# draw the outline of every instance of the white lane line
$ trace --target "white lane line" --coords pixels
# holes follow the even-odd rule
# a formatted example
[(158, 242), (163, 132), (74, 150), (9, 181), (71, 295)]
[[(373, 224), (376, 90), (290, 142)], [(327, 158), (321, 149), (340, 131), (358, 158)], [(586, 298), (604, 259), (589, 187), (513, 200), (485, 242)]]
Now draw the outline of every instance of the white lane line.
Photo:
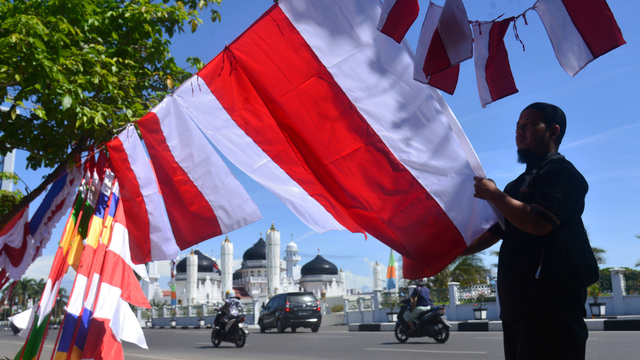
[(365, 348), (364, 350), (385, 351), (402, 352), (406, 352), (429, 353), (435, 353), (458, 354), (485, 354), (488, 352), (474, 351), (448, 351), (426, 350), (421, 350), (399, 349), (376, 348)]
[(336, 336), (328, 335), (312, 335), (314, 336), (309, 335), (305, 335), (299, 334), (301, 335), (293, 335), (293, 337), (297, 337), (314, 338), (351, 338), (351, 336), (342, 336), (334, 335)]

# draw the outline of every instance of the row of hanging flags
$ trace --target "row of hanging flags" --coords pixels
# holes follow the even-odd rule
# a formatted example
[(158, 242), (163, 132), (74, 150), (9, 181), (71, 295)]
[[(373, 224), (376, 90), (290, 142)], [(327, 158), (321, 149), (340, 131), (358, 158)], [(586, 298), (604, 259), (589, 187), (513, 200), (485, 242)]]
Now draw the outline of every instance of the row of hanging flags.
[[(454, 93), (458, 80), (460, 63), (473, 57), (480, 100), (483, 107), (495, 101), (518, 92), (509, 62), (507, 51), (503, 39), (511, 23), (517, 39), (516, 21), (521, 17), (527, 24), (526, 13), (530, 10), (535, 10), (541, 18), (560, 64), (567, 73), (574, 76), (589, 63), (600, 56), (624, 44), (625, 41), (606, 0), (539, 0), (522, 14), (504, 19), (491, 21), (469, 21), (462, 0), (446, 0), (442, 8), (430, 1), (422, 27), (417, 47), (414, 68), (414, 79), (437, 88), (450, 94)], [(418, 0), (385, 0), (378, 25), (379, 30), (400, 43), (419, 14)]]
[[(280, 0), (214, 59), (137, 122), (144, 146), (134, 125), (128, 126), (101, 151), (96, 161), (92, 154), (83, 165), (69, 170), (54, 183), (29, 222), (27, 208), (0, 230), (0, 283), (19, 279), (50, 239), (53, 226), (71, 208), (46, 286), (24, 334), (28, 339), (16, 359), (38, 359), (62, 277), (70, 266), (77, 272), (53, 359), (122, 359), (122, 339), (147, 347), (142, 331), (128, 304), (150, 307), (132, 271), (145, 278), (144, 262), (175, 259), (179, 251), (261, 219), (259, 210), (213, 148), (212, 144), (240, 169), (275, 194), (314, 231), (344, 230), (370, 234), (403, 256), (403, 276), (409, 279), (435, 275), (457, 257), (475, 238), (499, 220), (487, 202), (473, 198), (472, 177), (486, 176), (465, 134), (439, 92), (414, 80), (414, 55), (396, 32), (393, 40), (377, 31), (395, 18), (396, 11), (377, 0), (331, 0), (316, 2)], [(428, 30), (432, 45), (418, 49), (418, 55), (446, 50), (447, 59), (434, 62), (419, 60), (427, 81), (447, 82), (448, 75), (471, 51), (448, 50), (457, 35), (448, 32), (457, 26), (444, 18), (469, 26), (460, 1), (448, 0), (443, 8), (430, 4)], [(574, 1), (539, 0), (534, 7), (541, 14), (550, 34), (566, 33), (567, 23), (557, 20), (558, 6)], [(482, 30), (490, 43), (504, 35), (504, 21), (486, 25), (477, 23), (476, 47)], [(591, 52), (591, 60), (584, 54), (578, 59), (561, 60), (562, 66), (576, 72), (602, 52)], [(487, 68), (506, 64), (486, 58)], [(565, 46), (552, 35), (556, 53)], [(395, 282), (395, 270), (388, 273), (389, 287)], [(586, 8), (599, 6), (599, 0), (591, 0)], [(396, 269), (392, 251), (388, 268)]]

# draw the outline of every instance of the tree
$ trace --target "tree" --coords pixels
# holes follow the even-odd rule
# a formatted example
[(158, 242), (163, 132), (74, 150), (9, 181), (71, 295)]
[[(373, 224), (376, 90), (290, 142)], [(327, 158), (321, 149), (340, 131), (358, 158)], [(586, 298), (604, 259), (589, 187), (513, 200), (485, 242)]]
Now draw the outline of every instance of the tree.
[(25, 277), (18, 281), (12, 292), (12, 297), (18, 300), (18, 305), (21, 305), (23, 309), (25, 309), (29, 298), (33, 299), (39, 297), (43, 293), (37, 293), (36, 283), (35, 279)]
[(593, 252), (596, 259), (597, 264), (600, 265), (606, 264), (606, 259), (604, 256), (604, 255), (606, 252), (606, 250), (602, 248), (594, 247), (592, 247)]
[[(169, 51), (170, 40), (174, 34), (183, 32), (186, 25), (193, 33), (202, 22), (199, 12), (212, 4), (220, 4), (222, 0), (183, 0), (169, 4), (169, 0), (102, 0), (90, 1), (68, 0), (0, 0), (0, 95), (3, 104), (8, 104), (10, 111), (0, 111), (0, 154), (17, 149), (26, 150), (28, 167), (32, 169), (46, 167), (54, 169), (37, 187), (0, 215), (0, 228), (41, 193), (70, 165), (82, 155), (87, 155), (91, 146), (99, 146), (112, 138), (118, 129), (140, 118), (170, 92), (174, 83), (178, 84), (186, 80), (191, 74), (178, 66)], [(188, 62), (199, 68), (204, 65), (198, 58), (188, 58)], [(220, 13), (211, 9), (211, 21), (220, 21)]]
[(469, 286), (481, 282), (485, 283), (488, 270), (485, 266), (481, 257), (477, 254), (459, 257), (439, 273), (429, 279), (433, 288), (444, 288), (448, 287), (448, 283), (452, 281), (458, 282), (463, 286)]

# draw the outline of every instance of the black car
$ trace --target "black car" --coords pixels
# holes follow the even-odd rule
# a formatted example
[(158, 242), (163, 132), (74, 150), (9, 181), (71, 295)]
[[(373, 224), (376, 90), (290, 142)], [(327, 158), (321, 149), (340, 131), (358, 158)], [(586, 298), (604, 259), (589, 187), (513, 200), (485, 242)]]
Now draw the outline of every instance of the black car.
[(260, 331), (264, 333), (268, 329), (275, 328), (281, 333), (290, 327), (292, 332), (296, 332), (297, 328), (311, 328), (312, 332), (317, 332), (320, 327), (322, 319), (320, 304), (314, 294), (310, 292), (294, 292), (290, 293), (278, 294), (272, 297), (268, 303), (264, 305), (259, 318)]

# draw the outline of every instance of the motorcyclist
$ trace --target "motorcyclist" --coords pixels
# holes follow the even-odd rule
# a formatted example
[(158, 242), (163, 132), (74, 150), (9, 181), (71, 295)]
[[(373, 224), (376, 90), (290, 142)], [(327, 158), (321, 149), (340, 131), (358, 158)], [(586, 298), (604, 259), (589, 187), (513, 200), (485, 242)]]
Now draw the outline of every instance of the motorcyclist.
[(412, 292), (410, 296), (411, 302), (411, 306), (410, 311), (406, 311), (404, 314), (404, 318), (410, 328), (409, 334), (414, 334), (417, 330), (415, 327), (414, 321), (418, 320), (417, 318), (419, 314), (430, 309), (433, 305), (430, 299), (430, 292), (426, 285), (426, 279), (420, 279), (416, 281), (416, 288)]
[[(223, 318), (223, 323), (227, 325), (228, 321), (238, 316), (242, 310), (242, 305), (239, 299), (240, 298), (235, 296), (235, 291), (229, 289), (226, 293), (226, 297), (224, 301), (226, 303), (219, 309), (222, 311), (226, 310), (227, 314)], [(225, 329), (225, 326), (221, 326), (222, 329)]]

